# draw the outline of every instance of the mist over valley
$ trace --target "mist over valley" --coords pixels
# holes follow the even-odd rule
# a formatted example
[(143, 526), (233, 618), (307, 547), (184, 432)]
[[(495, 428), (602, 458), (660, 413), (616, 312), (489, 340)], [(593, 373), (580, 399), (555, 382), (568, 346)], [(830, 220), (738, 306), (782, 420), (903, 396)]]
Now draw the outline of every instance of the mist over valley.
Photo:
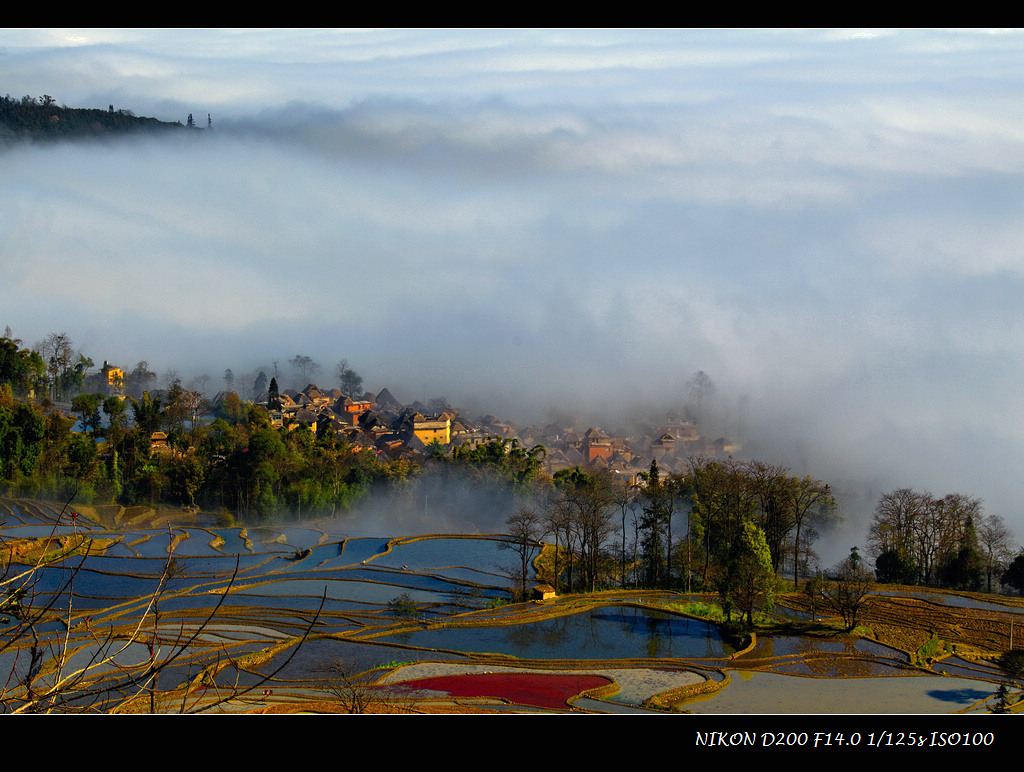
[(1013, 466), (1021, 456), (1021, 177), (1024, 167), (1019, 76), (1024, 44), (1019, 32), (659, 31), (9, 30), (0, 31), (0, 89), (13, 96), (50, 94), (67, 107), (111, 107), (199, 127), (163, 135), (0, 145), (0, 321), (29, 346), (61, 330), (89, 357), (128, 369), (140, 361), (187, 382), (205, 375), (214, 394), (229, 367), (242, 385), (278, 363), (283, 388), (302, 388), (286, 362), (299, 353), (322, 365), (312, 381), (330, 388), (335, 363), (343, 357), (364, 376), (369, 392), (387, 388), (407, 404), (443, 396), (470, 417), (493, 414), (527, 427), (563, 415), (624, 435), (642, 418), (695, 410), (686, 385), (696, 371), (707, 372), (718, 386), (698, 424), (702, 435), (737, 442), (739, 456), (781, 463), (833, 485), (847, 526), (818, 547), (827, 565), (864, 540), (864, 526), (880, 494), (898, 487), (975, 496), (1022, 534), (1021, 484)]

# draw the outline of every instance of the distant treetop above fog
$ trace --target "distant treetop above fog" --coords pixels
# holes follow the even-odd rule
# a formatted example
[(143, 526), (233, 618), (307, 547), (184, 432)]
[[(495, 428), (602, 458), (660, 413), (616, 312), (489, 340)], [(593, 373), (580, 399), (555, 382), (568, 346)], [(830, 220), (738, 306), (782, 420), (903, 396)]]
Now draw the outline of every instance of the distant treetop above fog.
[(51, 95), (36, 97), (26, 95), (17, 99), (8, 94), (0, 98), (0, 141), (50, 139), (74, 137), (93, 137), (139, 130), (166, 129), (181, 129), (186, 128), (179, 122), (167, 122), (152, 118), (135, 116), (130, 110), (122, 109), (115, 110), (113, 104), (106, 109), (71, 108), (58, 105)]

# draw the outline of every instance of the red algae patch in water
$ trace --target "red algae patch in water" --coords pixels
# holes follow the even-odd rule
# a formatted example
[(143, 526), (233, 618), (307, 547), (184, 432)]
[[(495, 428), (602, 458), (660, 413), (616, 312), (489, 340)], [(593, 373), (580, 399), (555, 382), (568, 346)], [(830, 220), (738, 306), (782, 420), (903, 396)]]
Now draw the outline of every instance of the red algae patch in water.
[(536, 674), (520, 673), (488, 673), (439, 676), (400, 682), (402, 687), (414, 691), (443, 692), (452, 697), (501, 699), (519, 705), (558, 710), (566, 710), (568, 706), (568, 700), (588, 691), (612, 685), (611, 679), (592, 675)]

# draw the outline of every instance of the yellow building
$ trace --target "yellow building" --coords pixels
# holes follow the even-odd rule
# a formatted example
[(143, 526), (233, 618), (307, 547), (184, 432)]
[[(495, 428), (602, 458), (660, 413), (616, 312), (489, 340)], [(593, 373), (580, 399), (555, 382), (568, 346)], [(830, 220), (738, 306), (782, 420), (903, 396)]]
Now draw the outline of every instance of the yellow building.
[(413, 433), (426, 445), (436, 440), (447, 446), (451, 441), (451, 419), (446, 417), (434, 419), (425, 419), (422, 415), (416, 414), (413, 423)]
[(83, 390), (90, 392), (100, 392), (106, 395), (122, 396), (125, 378), (124, 369), (110, 365), (105, 361), (99, 372), (87, 375), (83, 382)]
[(116, 393), (120, 393), (124, 383), (124, 379), (125, 375), (123, 369), (104, 362), (104, 365), (101, 374), (106, 385)]

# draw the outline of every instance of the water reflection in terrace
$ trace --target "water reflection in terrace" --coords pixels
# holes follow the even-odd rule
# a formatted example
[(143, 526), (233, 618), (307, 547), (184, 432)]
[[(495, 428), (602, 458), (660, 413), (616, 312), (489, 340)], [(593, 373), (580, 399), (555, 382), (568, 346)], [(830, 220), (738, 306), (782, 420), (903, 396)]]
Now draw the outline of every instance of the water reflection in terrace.
[(401, 642), (411, 646), (459, 651), (502, 653), (525, 659), (619, 659), (642, 658), (723, 658), (736, 650), (723, 640), (716, 627), (706, 622), (628, 606), (603, 607), (538, 621), (505, 626), (487, 627), (449, 628), (411, 632), (401, 635)]

